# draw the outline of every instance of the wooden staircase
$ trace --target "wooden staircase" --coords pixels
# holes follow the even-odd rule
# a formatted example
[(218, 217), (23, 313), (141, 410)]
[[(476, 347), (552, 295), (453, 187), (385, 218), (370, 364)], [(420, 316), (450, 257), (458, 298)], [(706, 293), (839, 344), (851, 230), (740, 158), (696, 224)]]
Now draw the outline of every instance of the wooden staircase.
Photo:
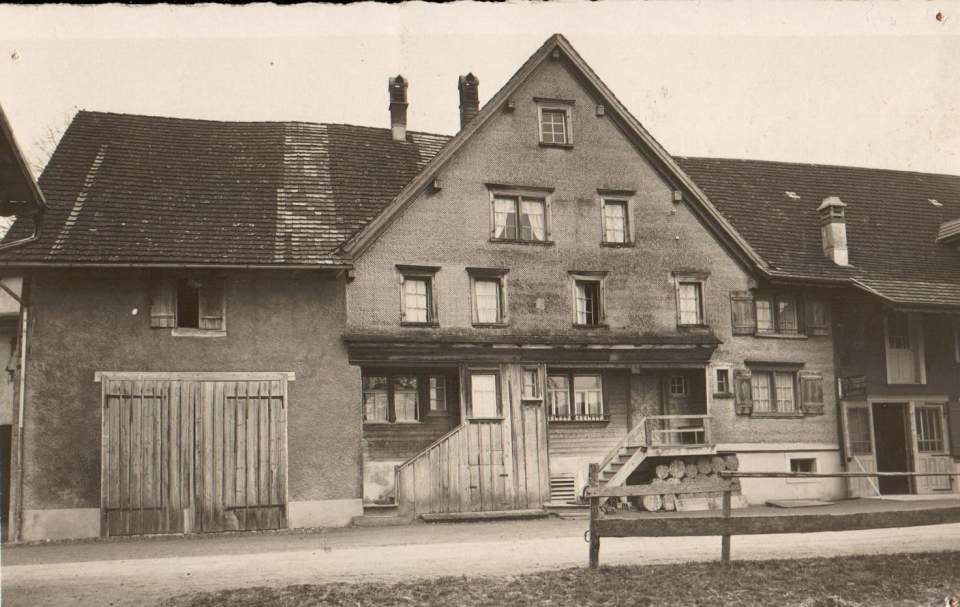
[[(712, 455), (716, 453), (716, 446), (710, 442), (710, 417), (706, 415), (675, 415), (671, 416), (646, 416), (612, 448), (599, 466), (601, 485), (611, 487), (625, 485), (630, 475), (649, 457)], [(676, 427), (684, 422), (688, 426)]]

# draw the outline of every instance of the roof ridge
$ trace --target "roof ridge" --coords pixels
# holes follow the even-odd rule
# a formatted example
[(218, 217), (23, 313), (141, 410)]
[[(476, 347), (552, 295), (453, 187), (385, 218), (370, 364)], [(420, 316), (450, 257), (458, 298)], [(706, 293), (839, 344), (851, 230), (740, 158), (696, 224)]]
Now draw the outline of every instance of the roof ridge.
[[(158, 115), (81, 109), (76, 113), (94, 116), (105, 116), (155, 120), (165, 120), (195, 123), (202, 123), (220, 125), (267, 125), (280, 126), (295, 125), (318, 126), (334, 126), (373, 130), (389, 132), (391, 128), (340, 122), (319, 122), (300, 120), (226, 120)], [(450, 139), (453, 135), (408, 129), (408, 133), (424, 136)]]
[(773, 160), (749, 158), (714, 157), (700, 156), (673, 155), (677, 160), (736, 162), (801, 167), (811, 167), (893, 173), (900, 175), (906, 175), (911, 174), (916, 175), (955, 178), (960, 179), (960, 174), (939, 173), (935, 172), (902, 170), (885, 168), (850, 165)]

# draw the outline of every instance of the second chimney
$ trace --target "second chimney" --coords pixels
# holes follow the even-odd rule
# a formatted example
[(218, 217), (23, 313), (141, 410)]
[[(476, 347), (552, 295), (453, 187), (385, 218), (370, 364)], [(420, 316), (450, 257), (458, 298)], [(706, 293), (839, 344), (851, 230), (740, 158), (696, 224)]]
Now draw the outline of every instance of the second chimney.
[(479, 79), (470, 72), (466, 75), (459, 77), (458, 86), (460, 101), (460, 125), (461, 131), (479, 112)]
[(389, 108), (390, 114), (392, 138), (397, 141), (406, 141), (407, 109), (408, 105), (407, 100), (407, 93), (408, 81), (401, 75), (389, 78), (388, 87), (390, 102)]
[(818, 209), (820, 216), (823, 253), (836, 264), (843, 266), (849, 265), (845, 215), (846, 205), (835, 195), (824, 199)]

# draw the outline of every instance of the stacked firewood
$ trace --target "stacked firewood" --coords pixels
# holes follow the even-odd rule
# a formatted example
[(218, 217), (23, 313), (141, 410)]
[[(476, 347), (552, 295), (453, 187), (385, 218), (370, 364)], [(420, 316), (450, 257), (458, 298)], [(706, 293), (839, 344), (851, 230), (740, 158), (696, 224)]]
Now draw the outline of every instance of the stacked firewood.
[(673, 459), (670, 463), (657, 465), (654, 470), (655, 478), (646, 486), (661, 490), (661, 494), (644, 496), (640, 500), (643, 509), (649, 511), (673, 511), (677, 509), (677, 496), (686, 493), (690, 488), (707, 489), (713, 486), (719, 486), (721, 478), (718, 474), (725, 470), (736, 471), (740, 465), (735, 453), (724, 456), (703, 456), (685, 459), (679, 458)]

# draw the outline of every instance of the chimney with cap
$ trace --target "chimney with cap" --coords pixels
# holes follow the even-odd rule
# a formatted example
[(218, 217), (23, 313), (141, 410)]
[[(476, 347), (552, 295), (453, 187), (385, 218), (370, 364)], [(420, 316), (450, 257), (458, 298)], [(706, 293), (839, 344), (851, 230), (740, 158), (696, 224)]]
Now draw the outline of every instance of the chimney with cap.
[(461, 130), (479, 113), (479, 79), (470, 72), (466, 75), (459, 77), (458, 86), (460, 101), (460, 126)]
[(826, 256), (838, 265), (845, 266), (849, 265), (845, 213), (846, 204), (834, 195), (824, 199), (818, 209), (820, 217), (823, 251)]
[(407, 93), (408, 81), (401, 75), (389, 78), (388, 87), (390, 102), (389, 108), (390, 112), (392, 139), (398, 141), (406, 141), (407, 107)]

